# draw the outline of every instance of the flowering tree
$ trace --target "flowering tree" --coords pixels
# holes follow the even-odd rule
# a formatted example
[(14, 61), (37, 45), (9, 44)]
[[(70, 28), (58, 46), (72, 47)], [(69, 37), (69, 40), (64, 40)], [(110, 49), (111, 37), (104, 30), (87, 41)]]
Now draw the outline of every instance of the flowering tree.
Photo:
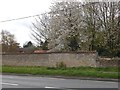
[(96, 50), (99, 52), (107, 50), (111, 53), (116, 52), (114, 53), (119, 53), (120, 40), (119, 19), (119, 2), (82, 2), (84, 3), (76, 2), (55, 2), (51, 7), (51, 11), (45, 15), (44, 14), (41, 16), (42, 17), (37, 19), (41, 21), (36, 21), (36, 25), (34, 22), (34, 27), (37, 28), (35, 29), (41, 33), (37, 33), (35, 32), (38, 37), (43, 37), (41, 36), (47, 37), (40, 40), (47, 40), (48, 44), (48, 49), (49, 47), (50, 51), (70, 51), (87, 50), (91, 51)]

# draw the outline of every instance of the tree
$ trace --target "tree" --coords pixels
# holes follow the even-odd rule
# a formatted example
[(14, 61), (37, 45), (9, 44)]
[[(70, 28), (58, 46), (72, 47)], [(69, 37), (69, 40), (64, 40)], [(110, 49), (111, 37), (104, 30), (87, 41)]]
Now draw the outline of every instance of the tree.
[(83, 6), (83, 14), (84, 12), (83, 17), (83, 21), (85, 28), (86, 26), (86, 30), (87, 32), (86, 33), (88, 37), (88, 39), (89, 45), (88, 43), (89, 47), (89, 50), (95, 50), (95, 41), (96, 33), (100, 25), (99, 24), (98, 19), (96, 14), (98, 5), (96, 2), (88, 2), (90, 3), (85, 3)]
[(26, 42), (23, 46), (23, 52), (26, 53), (33, 53), (36, 48), (31, 41)]
[[(55, 47), (58, 48), (63, 51), (63, 50), (66, 51), (76, 51), (80, 50), (81, 39), (83, 34), (83, 29), (81, 27), (81, 16), (82, 14), (80, 12), (82, 8), (81, 7), (81, 3), (79, 2), (57, 2), (59, 3), (55, 3), (51, 9), (51, 16), (52, 16), (50, 25), (52, 26), (52, 30), (50, 31), (54, 32), (55, 35), (52, 37), (51, 38), (49, 42), (49, 46), (53, 45), (53, 46), (49, 48), (51, 48)], [(72, 45), (74, 44), (78, 44), (76, 46)]]
[[(95, 51), (95, 50), (102, 54), (99, 55), (106, 55), (115, 56), (119, 54), (120, 50), (120, 41), (119, 18), (119, 11), (120, 7), (119, 2), (86, 2), (82, 3), (78, 2), (66, 2), (62, 1), (64, 2), (60, 2), (54, 3), (51, 7), (51, 11), (46, 15), (42, 16), (46, 18), (39, 18), (40, 21), (37, 21), (37, 23), (33, 25), (38, 28), (35, 29), (37, 30), (41, 33), (40, 34), (36, 32), (36, 35), (39, 36), (44, 36), (48, 38), (44, 39), (40, 39), (46, 41), (47, 39), (48, 43), (48, 48), (52, 51), (75, 51), (84, 50), (91, 51)], [(40, 24), (40, 25), (38, 24), (39, 22)]]
[(118, 37), (120, 36), (119, 33), (118, 25), (116, 24), (118, 24), (118, 20), (117, 16), (116, 16), (119, 10), (118, 11), (118, 6), (119, 6), (117, 2), (88, 2), (90, 3), (86, 3), (83, 5), (83, 9), (85, 14), (83, 17), (83, 20), (85, 24), (83, 24), (87, 27), (86, 29), (88, 34), (87, 35), (89, 38), (88, 39), (90, 47), (89, 51), (90, 50), (97, 50), (98, 52), (102, 50), (99, 49), (104, 49), (101, 51), (106, 51), (110, 54), (111, 52), (111, 56), (116, 53), (119, 47), (118, 42), (119, 44), (118, 39), (119, 39)]
[(33, 43), (30, 41), (26, 43), (23, 45), (23, 48), (33, 47)]
[(1, 39), (0, 43), (2, 46), (2, 52), (17, 52), (19, 47), (19, 43), (16, 42), (15, 39), (14, 35), (9, 32), (5, 30), (2, 30), (1, 35)]
[(36, 42), (37, 46), (39, 46), (40, 47), (42, 43), (46, 41), (47, 40), (48, 40), (50, 33), (49, 20), (50, 17), (49, 14), (45, 13), (46, 14), (43, 14), (37, 18), (36, 17), (36, 22), (31, 24), (33, 25), (31, 29), (32, 31), (31, 35), (32, 35), (33, 38)]
[(40, 48), (43, 50), (48, 50), (48, 41), (46, 40), (45, 42), (41, 42), (41, 44)]
[[(41, 16), (46, 18), (43, 18), (39, 18), (39, 22), (33, 24), (35, 28), (39, 32), (35, 32), (35, 34), (33, 34), (38, 42), (40, 39), (41, 41), (40, 37), (45, 36), (47, 36), (48, 46), (48, 48), (52, 50), (53, 49), (60, 51), (62, 50), (69, 51), (75, 50), (76, 52), (79, 48), (79, 46), (81, 42), (80, 38), (82, 34), (80, 33), (83, 31), (79, 29), (81, 29), (80, 26), (81, 22), (80, 24), (80, 20), (81, 18), (80, 17), (81, 13), (79, 13), (81, 9), (80, 3), (76, 2), (57, 2), (59, 3), (55, 3), (51, 8), (51, 10), (48, 14), (47, 17), (43, 16)], [(75, 43), (79, 44), (75, 46), (77, 46), (76, 49), (75, 49), (74, 45), (69, 45), (72, 43), (74, 43), (73, 39), (77, 40), (76, 41)], [(38, 35), (39, 39), (37, 38), (36, 38)], [(37, 36), (35, 36), (36, 34)]]

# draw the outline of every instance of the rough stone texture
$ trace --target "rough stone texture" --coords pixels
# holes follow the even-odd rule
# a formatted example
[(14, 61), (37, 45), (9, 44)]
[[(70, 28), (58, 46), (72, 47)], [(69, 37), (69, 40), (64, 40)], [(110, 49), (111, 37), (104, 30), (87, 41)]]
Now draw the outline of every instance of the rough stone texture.
[(118, 66), (116, 67), (120, 66), (120, 58), (98, 58), (97, 61), (99, 67), (115, 67)]
[(86, 66), (96, 67), (97, 63), (96, 64), (97, 57), (97, 53), (93, 52), (95, 53), (87, 52), (88, 53), (84, 52), (80, 52), (82, 53), (52, 53), (36, 54), (20, 54), (16, 55), (18, 54), (14, 55), (16, 54), (12, 55), (2, 55), (2, 63), (3, 65), (16, 66), (42, 66), (55, 67), (57, 63), (64, 62), (64, 65), (65, 63), (67, 67), (71, 67)]
[(2, 63), (3, 65), (16, 66), (47, 66), (48, 62), (48, 54), (38, 54), (40, 55), (36, 54), (22, 54), (20, 55), (2, 55)]
[(114, 66), (118, 66), (120, 61), (120, 58), (98, 58), (97, 53), (89, 52), (81, 52), (77, 53), (50, 53), (34, 54), (17, 54), (9, 55), (11, 54), (4, 55), (6, 54), (2, 55), (2, 65), (17, 66), (41, 66), (56, 67), (57, 63), (65, 62), (63, 63), (66, 64), (67, 67), (74, 67), (83, 66), (98, 67), (103, 67)]
[(73, 53), (58, 53), (54, 54), (50, 54), (49, 59), (51, 67), (52, 66), (56, 66), (56, 63), (64, 62), (67, 66), (68, 67), (74, 67), (83, 66), (87, 66), (96, 67), (96, 57), (97, 57), (95, 53), (75, 53), (77, 54)]

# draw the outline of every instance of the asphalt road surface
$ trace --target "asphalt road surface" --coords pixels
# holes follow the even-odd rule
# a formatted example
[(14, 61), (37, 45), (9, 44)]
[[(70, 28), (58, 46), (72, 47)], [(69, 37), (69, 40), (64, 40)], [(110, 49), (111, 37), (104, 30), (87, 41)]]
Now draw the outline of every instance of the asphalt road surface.
[(102, 81), (97, 81), (87, 80), (73, 79), (69, 79), (55, 78), (45, 77), (29, 76), (23, 76), (7, 75), (2, 75), (2, 80), (1, 85), (2, 83), (2, 88), (62, 88), (60, 89), (65, 88), (118, 88), (118, 82)]

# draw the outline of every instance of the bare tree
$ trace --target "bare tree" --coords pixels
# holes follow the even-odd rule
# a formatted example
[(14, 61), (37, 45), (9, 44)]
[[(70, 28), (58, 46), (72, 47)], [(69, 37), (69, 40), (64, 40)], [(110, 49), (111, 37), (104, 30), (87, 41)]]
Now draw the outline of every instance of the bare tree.
[(1, 35), (1, 39), (0, 43), (2, 46), (2, 52), (14, 52), (18, 51), (19, 45), (20, 44), (16, 42), (15, 39), (14, 35), (9, 32), (5, 30), (2, 30)]
[(119, 34), (118, 23), (118, 19), (117, 15), (119, 10), (118, 7), (119, 7), (118, 2), (92, 2), (88, 3), (85, 3), (83, 8), (84, 10), (85, 15), (84, 16), (85, 18), (83, 19), (85, 23), (86, 29), (88, 32), (88, 34), (87, 34), (89, 38), (88, 41), (91, 41), (89, 42), (90, 48), (89, 50), (96, 50), (100, 48), (104, 48), (104, 51), (106, 48), (109, 52), (113, 53), (113, 51), (117, 50), (119, 45), (118, 44), (119, 39), (118, 41)]
[(31, 33), (38, 46), (42, 45), (41, 44), (41, 42), (43, 42), (47, 40), (48, 40), (50, 31), (49, 22), (49, 14), (45, 13), (43, 14), (37, 18), (36, 17), (36, 22), (31, 24), (33, 24), (33, 27), (30, 29), (32, 29), (32, 33)]

